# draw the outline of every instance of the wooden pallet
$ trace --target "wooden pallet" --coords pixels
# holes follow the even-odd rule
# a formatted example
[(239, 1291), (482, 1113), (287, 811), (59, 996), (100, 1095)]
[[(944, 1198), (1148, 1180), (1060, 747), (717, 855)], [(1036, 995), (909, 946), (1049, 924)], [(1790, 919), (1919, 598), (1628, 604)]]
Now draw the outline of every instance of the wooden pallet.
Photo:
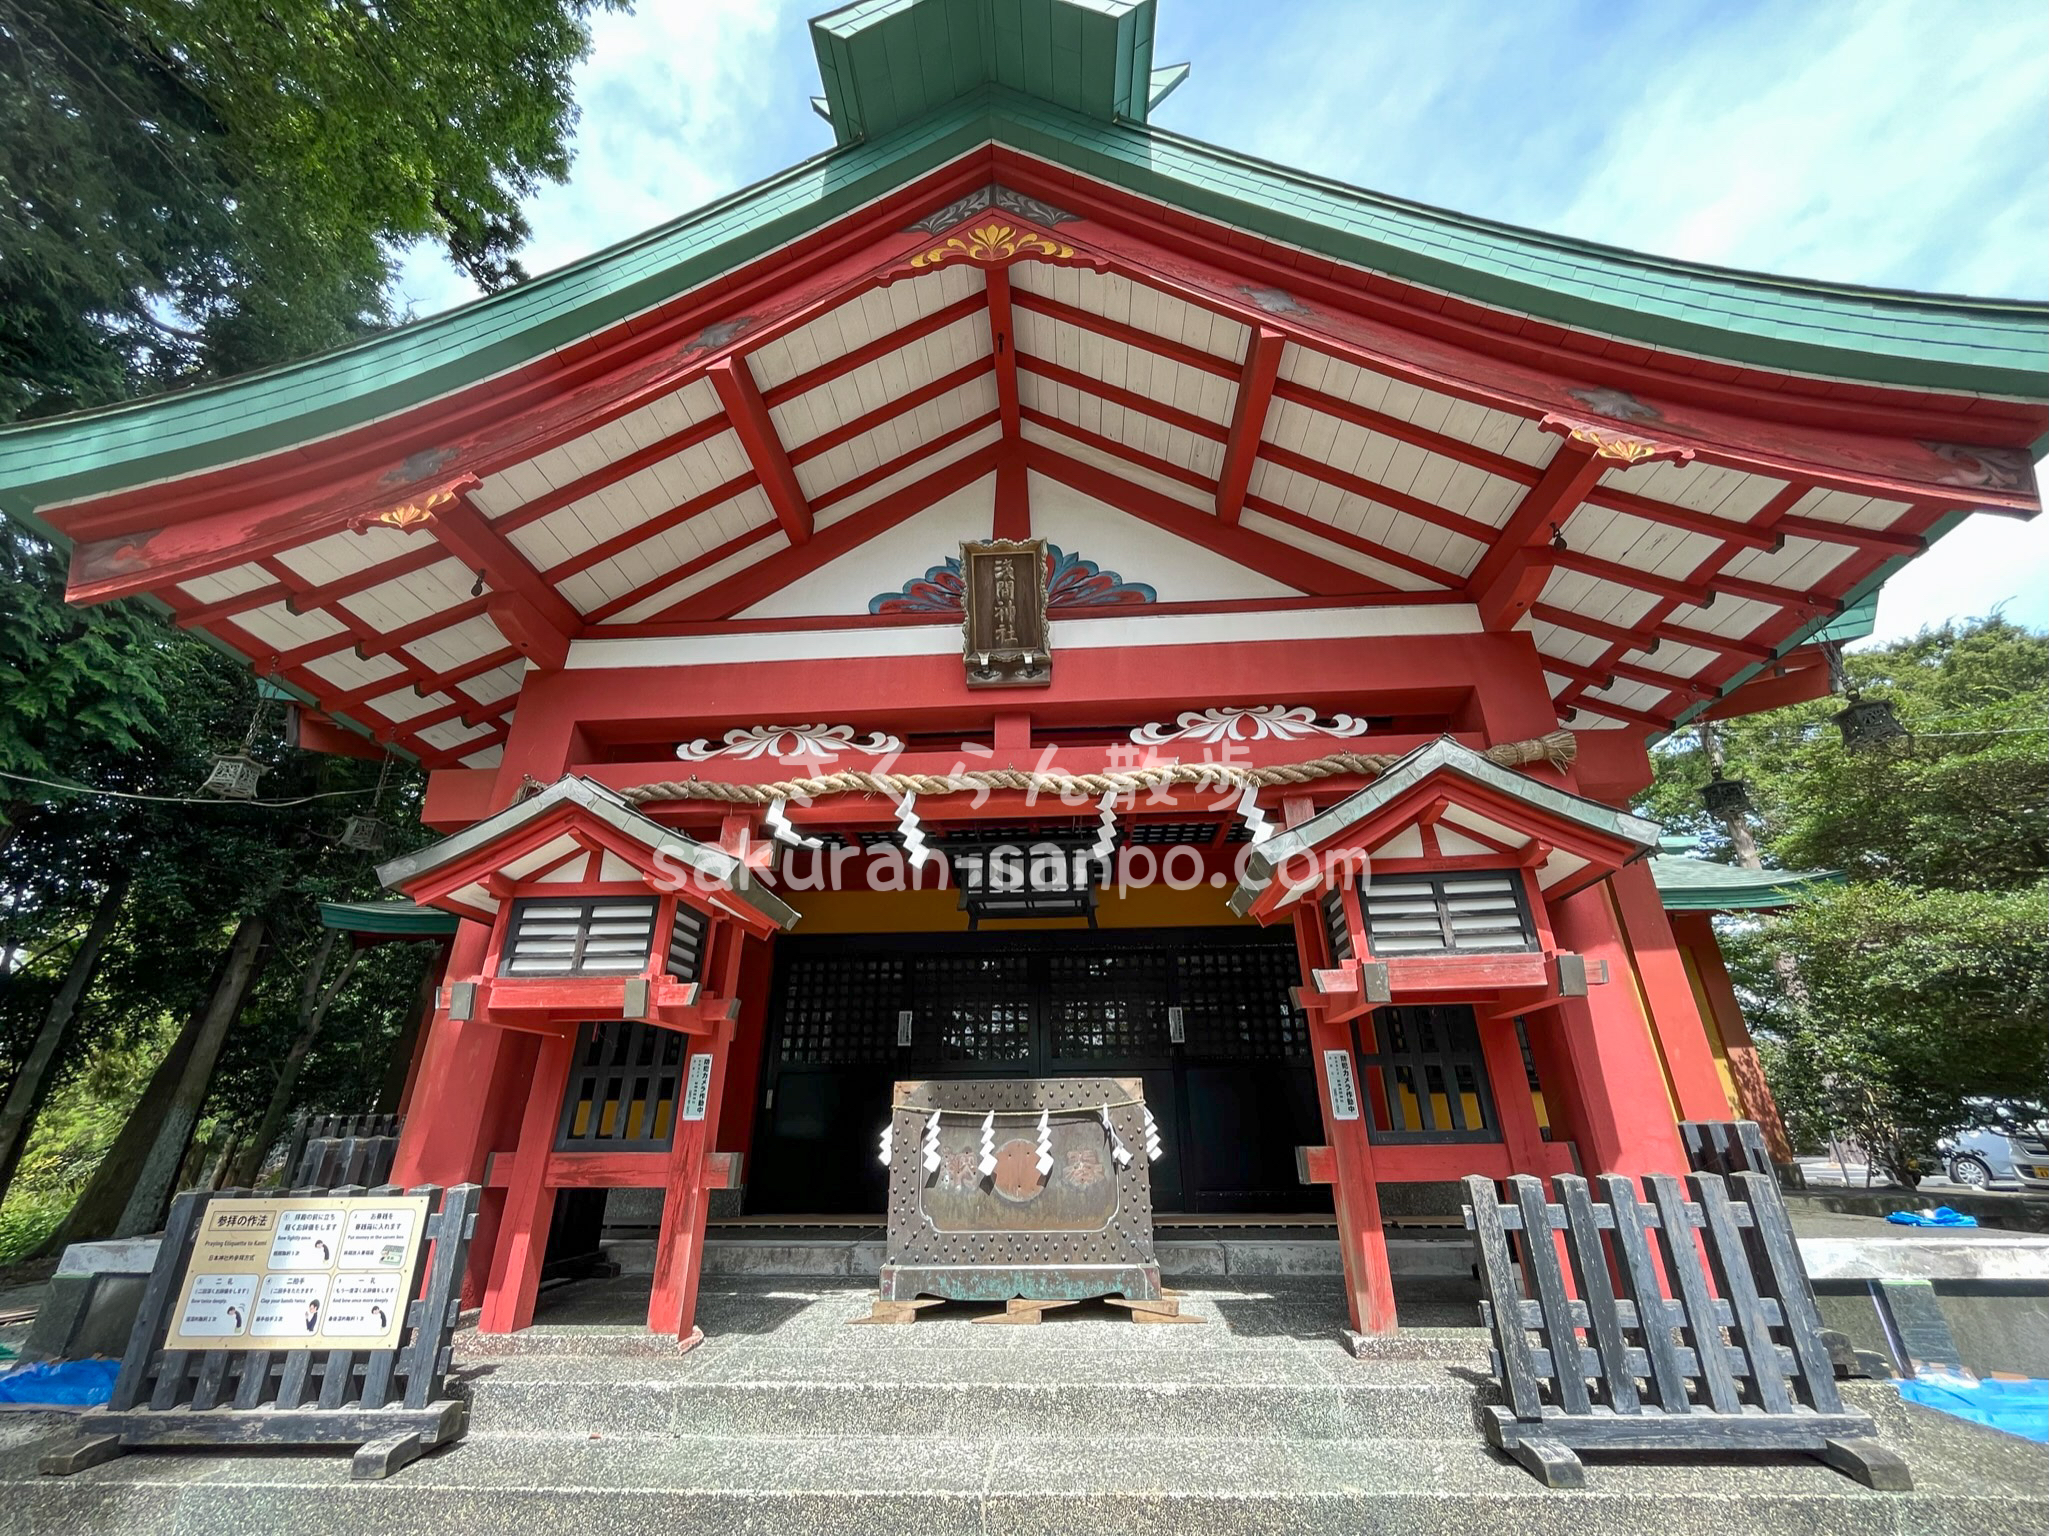
[(1811, 1289), (1773, 1179), (1742, 1171), (1731, 1180), (1740, 1198), (1716, 1175), (1647, 1175), (1648, 1204), (1627, 1177), (1603, 1176), (1599, 1201), (1584, 1178), (1562, 1175), (1553, 1180), (1559, 1203), (1547, 1203), (1540, 1179), (1514, 1176), (1506, 1205), (1484, 1176), (1464, 1180), (1486, 1299), (1480, 1309), (1492, 1335), (1494, 1373), (1507, 1404), (1488, 1408), (1482, 1423), (1488, 1438), (1551, 1487), (1581, 1487), (1580, 1450), (1672, 1452), (1807, 1452), (1876, 1489), (1910, 1489), (1907, 1464), (1876, 1442), (1874, 1421), (1842, 1404)]

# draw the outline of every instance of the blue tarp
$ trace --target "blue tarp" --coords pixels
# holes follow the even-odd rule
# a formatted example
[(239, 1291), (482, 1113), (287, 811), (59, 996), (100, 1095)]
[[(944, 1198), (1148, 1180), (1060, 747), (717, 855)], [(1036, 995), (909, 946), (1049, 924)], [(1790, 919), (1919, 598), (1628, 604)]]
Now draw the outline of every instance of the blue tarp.
[(1898, 1381), (1899, 1391), (1907, 1400), (2040, 1443), (2049, 1443), (2049, 1380), (1973, 1380), (1967, 1377), (1925, 1376)]
[(107, 1358), (31, 1364), (0, 1377), (0, 1403), (20, 1405), (89, 1406), (106, 1403), (110, 1399), (120, 1362)]
[(1886, 1220), (1892, 1224), (1920, 1227), (1955, 1228), (1976, 1228), (1979, 1224), (1975, 1217), (1959, 1212), (1946, 1206), (1923, 1212), (1896, 1211), (1887, 1215)]

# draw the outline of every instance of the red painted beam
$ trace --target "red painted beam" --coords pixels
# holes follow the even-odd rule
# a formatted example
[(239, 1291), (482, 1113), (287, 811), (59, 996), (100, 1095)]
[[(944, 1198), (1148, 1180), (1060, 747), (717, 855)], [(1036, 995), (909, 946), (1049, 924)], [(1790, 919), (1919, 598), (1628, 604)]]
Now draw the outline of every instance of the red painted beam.
[(1045, 445), (1027, 442), (1024, 448), (1028, 467), (1111, 506), (1224, 555), (1289, 586), (1317, 595), (1355, 594), (1366, 588), (1372, 578), (1239, 527), (1221, 524), (1215, 518), (1162, 493), (1071, 458)]
[(982, 295), (970, 294), (763, 392), (764, 403), (771, 409), (816, 389), (868, 363), (875, 362), (980, 311), (984, 306)]
[(749, 470), (652, 518), (624, 530), (547, 569), (543, 577), (552, 585), (639, 545), (729, 501), (757, 483), (757, 477)]
[(1550, 550), (1547, 556), (1549, 564), (1620, 585), (1670, 598), (1681, 605), (1706, 606), (1720, 593), (1815, 615), (1839, 612), (1841, 602), (1818, 594), (1802, 593), (1716, 574), (1702, 578), (1671, 578), (1655, 575), (1571, 550)]
[(652, 596), (780, 532), (780, 524), (765, 523), (758, 527), (750, 529), (688, 561), (592, 609), (586, 616), (587, 633), (603, 634), (595, 627)]
[(1889, 530), (1872, 529), (1789, 515), (1777, 519), (1776, 526), (1777, 533), (1874, 551), (1889, 555), (1912, 557), (1927, 551), (1928, 543), (1926, 537)]
[(829, 429), (787, 451), (792, 466), (807, 462), (845, 443), (850, 442), (927, 403), (940, 399), (966, 385), (974, 383), (990, 370), (989, 360), (979, 358), (906, 392), (892, 396), (884, 404)]
[[(1359, 535), (1297, 512), (1278, 503), (1256, 495), (1246, 495), (1243, 505), (1245, 509), (1359, 553), (1437, 584), (1439, 588), (1448, 590), (1461, 585), (1462, 579), (1458, 573), (1434, 565), (1406, 553), (1396, 551)], [(1361, 580), (1372, 581), (1372, 577), (1361, 574)]]
[(812, 503), (815, 512), (820, 512), (901, 472), (920, 460), (934, 456), (1000, 422), (1000, 408), (976, 418), (963, 422), (927, 442), (870, 469), (817, 496)]
[(1567, 521), (1608, 465), (1589, 446), (1569, 441), (1561, 445), (1535, 485), (1527, 490), (1466, 584), (1490, 632), (1514, 629), (1541, 594), (1557, 552), (1548, 548), (1552, 536)]
[(791, 544), (801, 545), (812, 537), (813, 517), (745, 359), (722, 359), (708, 370), (709, 377), (725, 408), (734, 430)]
[(1195, 470), (1132, 447), (1116, 439), (1066, 421), (1050, 412), (1027, 406), (1021, 412), (1024, 421), (1034, 424), (1207, 494), (1213, 494), (1214, 484), (1209, 477)]
[(1710, 685), (1691, 679), (1677, 677), (1627, 663), (1610, 661), (1599, 667), (1583, 665), (1540, 651), (1540, 662), (1546, 670), (1570, 678), (1588, 688), (1605, 688), (1619, 681), (1636, 682), (1658, 687), (1693, 698), (1708, 699), (1716, 697), (1718, 691)]
[(508, 640), (541, 667), (560, 667), (566, 658), (568, 641), (582, 628), (582, 617), (462, 494), (435, 510), (431, 526), (443, 546), (482, 576), (491, 590), (490, 613)]
[(1535, 619), (1633, 649), (1648, 649), (1659, 640), (1716, 651), (1752, 664), (1772, 661), (1774, 653), (1770, 647), (1746, 639), (1724, 637), (1665, 622), (1647, 622), (1637, 627), (1622, 626), (1580, 615), (1539, 601), (1529, 610)]
[(638, 449), (536, 497), (492, 521), (500, 531), (507, 534), (606, 489), (628, 477), (725, 432), (730, 425), (724, 417), (715, 415)]
[[(1747, 524), (1693, 511), (1656, 499), (1597, 484), (1582, 499), (1587, 503), (1656, 523), (1715, 538), (1738, 548), (1772, 549), (1780, 542), (1777, 535), (1766, 525), (1764, 512)], [(1620, 467), (1614, 460), (1606, 460), (1602, 466), (1607, 469)]]
[(1453, 511), (1426, 500), (1267, 442), (1260, 445), (1259, 455), (1267, 461), (1420, 520), (1487, 545), (1497, 538), (1497, 531), (1486, 523)]
[[(1445, 456), (1519, 484), (1534, 485), (1542, 473), (1535, 467), (1417, 425), (1393, 416), (1290, 381), (1280, 381), (1275, 387), (1275, 398), (1312, 409), (1358, 427)], [(1304, 336), (1301, 344), (1329, 353), (1331, 349), (1328, 340)]]
[(489, 599), (478, 597), (439, 611), (385, 633), (374, 632), (347, 610), (324, 610), (345, 626), (341, 632), (281, 654), (274, 660), (277, 667), (295, 667), (353, 648), (362, 659), (400, 652), (409, 645), (489, 612)]
[(1003, 451), (998, 464), (993, 523), (993, 538), (1000, 540), (1020, 541), (1031, 538), (1028, 478), (1021, 442), (1010, 438), (1003, 443)]
[(1257, 456), (1286, 341), (1282, 333), (1266, 326), (1252, 333), (1239, 379), (1217, 493), (1217, 516), (1227, 524), (1235, 523), (1244, 504), (1253, 465)]
[(987, 307), (997, 378), (999, 411), (1006, 439), (1017, 440), (1021, 431), (1017, 370), (1017, 351), (1010, 279), (1007, 268), (995, 267), (986, 272)]
[(1014, 288), (1011, 296), (1015, 307), (1145, 350), (1191, 367), (1235, 381), (1240, 371), (1237, 363), (1211, 352), (1089, 312), (1026, 289)]
[(652, 616), (649, 622), (725, 618), (781, 589), (794, 579), (825, 564), (930, 505), (935, 500), (969, 485), (998, 468), (998, 445), (989, 446), (893, 492), (826, 529), (805, 544), (775, 554)]
[(1228, 427), (1208, 418), (1053, 362), (1032, 353), (1023, 353), (1017, 357), (1017, 366), (1023, 371), (1095, 396), (1129, 411), (1145, 415), (1210, 441), (1224, 442), (1228, 434)]

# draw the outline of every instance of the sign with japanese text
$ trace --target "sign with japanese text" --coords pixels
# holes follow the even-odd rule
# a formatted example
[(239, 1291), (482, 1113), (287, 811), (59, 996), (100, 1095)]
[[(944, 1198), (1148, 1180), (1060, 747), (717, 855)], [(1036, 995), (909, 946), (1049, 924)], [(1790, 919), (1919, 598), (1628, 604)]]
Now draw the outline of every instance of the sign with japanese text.
[(400, 1344), (429, 1208), (429, 1195), (215, 1199), (207, 1204), (185, 1269), (165, 1344), (166, 1349), (386, 1349)]
[(681, 1117), (684, 1121), (701, 1121), (706, 1117), (713, 1059), (710, 1053), (701, 1053), (690, 1057), (682, 1104)]
[(1332, 1118), (1339, 1120), (1355, 1120), (1359, 1118), (1359, 1105), (1350, 1051), (1342, 1049), (1330, 1049), (1323, 1052)]
[(970, 542), (961, 544), (964, 660), (969, 687), (1044, 686), (1051, 682), (1046, 542), (1039, 540)]

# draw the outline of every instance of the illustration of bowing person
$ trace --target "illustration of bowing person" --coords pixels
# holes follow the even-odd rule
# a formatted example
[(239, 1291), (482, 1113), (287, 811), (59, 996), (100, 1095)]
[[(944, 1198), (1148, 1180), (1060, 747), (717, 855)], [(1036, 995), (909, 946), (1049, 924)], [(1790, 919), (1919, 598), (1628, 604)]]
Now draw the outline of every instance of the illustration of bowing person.
[(316, 1238), (312, 1240), (314, 1247), (318, 1250), (322, 1265), (332, 1264), (332, 1253), (328, 1244), (324, 1241)]
[(225, 1309), (233, 1325), (233, 1331), (239, 1333), (243, 1331), (245, 1323), (244, 1317), (240, 1308), (232, 1304), (226, 1304)]
[(307, 1303), (305, 1318), (305, 1330), (310, 1334), (316, 1331), (320, 1312), (320, 1303), (316, 1300), (312, 1300)]
[(387, 1331), (389, 1327), (388, 1314), (383, 1307), (374, 1304), (369, 1308), (375, 1318), (380, 1333)]

